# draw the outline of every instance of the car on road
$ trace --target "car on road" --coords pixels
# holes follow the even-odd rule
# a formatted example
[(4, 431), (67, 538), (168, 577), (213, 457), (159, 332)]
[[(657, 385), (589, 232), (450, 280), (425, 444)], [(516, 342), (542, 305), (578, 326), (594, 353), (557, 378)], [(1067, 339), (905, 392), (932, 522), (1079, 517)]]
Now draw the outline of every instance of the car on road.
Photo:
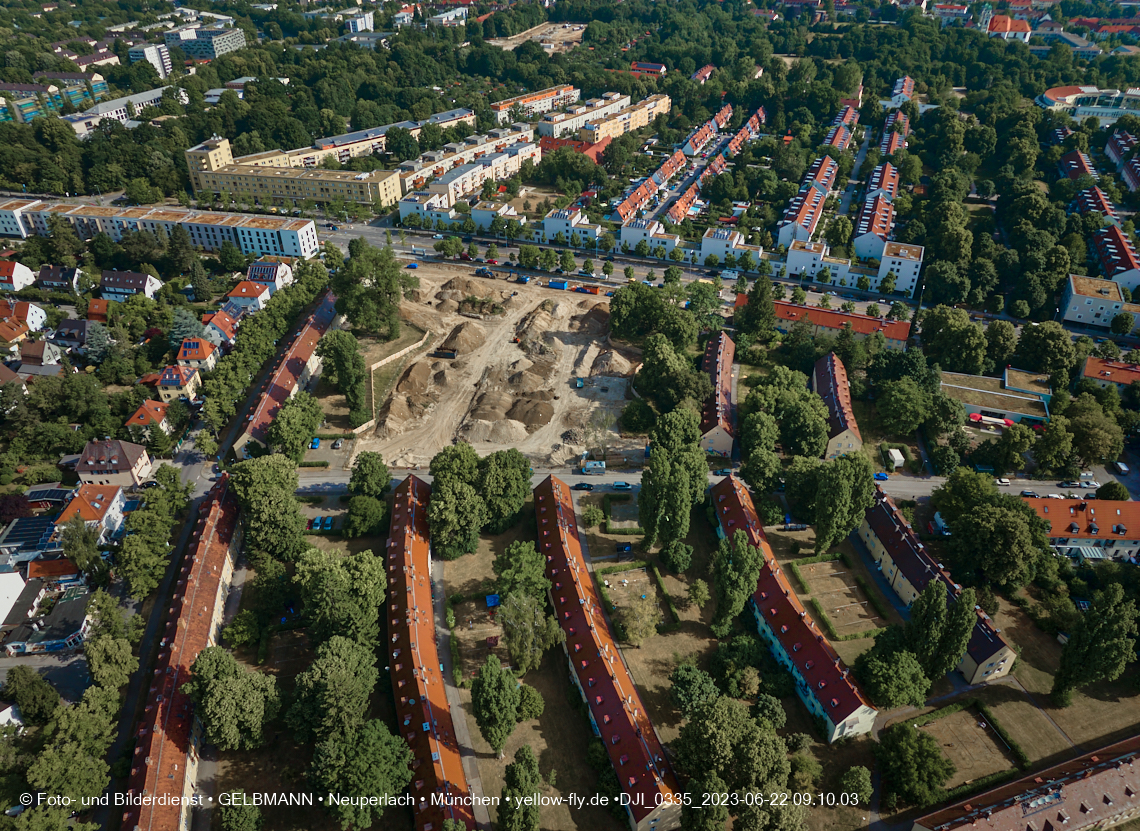
[(309, 444), (310, 449), (320, 449), (320, 438), (313, 438)]
[(889, 478), (888, 474), (881, 472), (876, 472), (873, 477), (877, 481), (887, 481)]
[(1039, 495), (1035, 492), (1031, 490), (1023, 490), (1019, 493), (1022, 497), (1035, 498), (1039, 498)]
[(1001, 477), (1003, 478), (997, 478), (994, 480), (994, 484), (1000, 486), (1006, 486), (1010, 485), (1010, 480), (1007, 478)]
[(591, 491), (594, 489), (594, 485), (590, 483), (582, 482), (577, 482), (572, 487), (573, 490), (584, 491)]
[(718, 476), (728, 476), (732, 474), (732, 469), (719, 469), (713, 471), (713, 475)]
[(412, 262), (407, 264), (405, 268), (408, 269), (418, 269), (418, 263)]
[(628, 483), (623, 481), (615, 481), (612, 486), (615, 490), (631, 490), (632, 486)]
[(436, 234), (431, 238), (434, 240), (442, 240), (444, 239), (444, 235), (442, 234)]
[(1086, 480), (1082, 482), (1082, 487), (1088, 489), (1097, 489), (1101, 487), (1101, 483), (1094, 480)]
[(499, 263), (497, 259), (488, 259), (487, 258), (486, 263), (492, 265), (498, 265)]
[(1081, 487), (1080, 483), (1076, 481), (1064, 481), (1059, 484), (1059, 487), (1064, 488), (1077, 488)]
[(342, 439), (337, 439), (333, 445), (333, 450), (340, 450), (343, 446), (344, 440)]
[(468, 253), (464, 252), (460, 252), (459, 256), (460, 260), (466, 261), (470, 261), (472, 258)]

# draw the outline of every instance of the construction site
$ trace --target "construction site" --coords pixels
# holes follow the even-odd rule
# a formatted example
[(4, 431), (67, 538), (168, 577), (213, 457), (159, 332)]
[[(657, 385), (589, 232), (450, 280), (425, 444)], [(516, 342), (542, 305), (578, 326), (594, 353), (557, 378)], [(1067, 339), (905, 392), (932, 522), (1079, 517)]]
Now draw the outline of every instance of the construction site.
[(608, 343), (609, 306), (604, 295), (583, 294), (472, 276), (468, 267), (423, 263), (417, 273), (421, 286), (406, 296), (400, 311), (406, 322), (433, 335), (429, 346), (406, 357), (386, 399), (380, 398), (375, 431), (362, 435), (355, 449), (378, 451), (393, 467), (425, 466), (439, 450), (459, 439), (471, 443), (482, 454), (514, 446), (538, 465), (560, 466), (570, 463), (587, 450), (601, 450), (609, 460), (632, 459), (643, 450), (643, 438), (623, 439), (617, 432), (618, 415), (630, 399), (630, 381), (640, 361), (640, 354), (628, 348), (616, 349)]
[(505, 50), (512, 51), (528, 40), (536, 42), (550, 54), (569, 51), (581, 42), (586, 24), (574, 23), (544, 23), (510, 37), (486, 40), (489, 45), (497, 46)]

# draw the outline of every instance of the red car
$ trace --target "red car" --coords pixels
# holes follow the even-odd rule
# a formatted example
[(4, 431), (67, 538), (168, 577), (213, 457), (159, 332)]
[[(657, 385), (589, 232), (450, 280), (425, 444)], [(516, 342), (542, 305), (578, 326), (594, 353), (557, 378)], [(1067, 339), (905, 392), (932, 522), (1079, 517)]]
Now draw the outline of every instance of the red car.
[(487, 264), (497, 265), (498, 261), (495, 259), (488, 259), (486, 260)]
[(459, 258), (464, 261), (470, 261), (471, 259), (470, 255), (465, 252), (461, 252), (459, 255)]

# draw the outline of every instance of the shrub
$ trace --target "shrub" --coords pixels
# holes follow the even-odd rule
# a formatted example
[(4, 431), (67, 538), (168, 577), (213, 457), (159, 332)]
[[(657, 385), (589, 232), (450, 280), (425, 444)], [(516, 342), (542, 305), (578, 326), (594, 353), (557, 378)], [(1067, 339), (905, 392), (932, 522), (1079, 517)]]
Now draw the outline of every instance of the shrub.
[(688, 588), (688, 600), (699, 609), (703, 608), (704, 604), (710, 599), (710, 593), (707, 583), (701, 579), (696, 579)]
[(636, 399), (628, 404), (623, 410), (620, 419), (621, 428), (627, 432), (637, 434), (646, 434), (651, 430), (656, 422), (656, 414), (647, 402), (641, 399)]
[(350, 538), (381, 533), (386, 515), (386, 504), (377, 499), (369, 496), (354, 496), (349, 503), (348, 515), (343, 527), (343, 535)]
[(791, 773), (789, 782), (796, 792), (808, 792), (814, 789), (816, 783), (822, 773), (822, 765), (811, 755), (804, 751), (793, 756), (791, 760)]
[(676, 573), (684, 573), (692, 564), (693, 547), (676, 540), (667, 545), (661, 553), (661, 559), (663, 564), (672, 571)]
[(582, 522), (587, 527), (595, 527), (600, 525), (605, 519), (605, 515), (602, 509), (596, 505), (589, 505), (582, 512)]
[(541, 695), (533, 686), (523, 684), (520, 689), (520, 698), (517, 715), (518, 723), (539, 718), (544, 711), (545, 703)]
[(799, 753), (807, 750), (813, 745), (814, 741), (811, 735), (806, 733), (793, 733), (785, 737), (785, 743), (788, 749), (789, 753)]
[(858, 804), (862, 806), (869, 805), (873, 789), (870, 770), (863, 766), (854, 766), (846, 771), (841, 778), (840, 787), (843, 793), (856, 794), (858, 798)]

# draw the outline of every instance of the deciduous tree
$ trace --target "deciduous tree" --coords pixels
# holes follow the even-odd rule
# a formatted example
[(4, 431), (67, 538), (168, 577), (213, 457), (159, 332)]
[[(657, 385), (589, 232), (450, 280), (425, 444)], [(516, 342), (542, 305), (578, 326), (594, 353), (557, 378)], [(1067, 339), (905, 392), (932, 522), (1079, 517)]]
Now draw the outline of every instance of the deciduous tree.
[(293, 702), (286, 716), (286, 723), (295, 732), (297, 743), (306, 743), (314, 739), (320, 741), (332, 735), (352, 733), (362, 724), (367, 714), (370, 697), (378, 679), (374, 647), (363, 645), (346, 637), (335, 636), (319, 646), (313, 663), (297, 677)]
[(1062, 653), (1060, 666), (1055, 676), (1051, 695), (1055, 704), (1066, 707), (1070, 704), (1073, 690), (1103, 681), (1113, 681), (1121, 675), (1126, 665), (1135, 658), (1137, 633), (1137, 608), (1134, 600), (1125, 598), (1122, 586), (1118, 583), (1112, 583), (1096, 595), (1090, 608), (1071, 633)]
[(356, 798), (325, 804), (331, 813), (339, 819), (344, 828), (368, 828), (386, 812), (383, 798), (393, 799), (405, 790), (413, 775), (413, 756), (405, 741), (391, 732), (381, 719), (372, 719), (350, 731), (331, 735), (317, 745), (310, 770), (310, 777), (318, 791)]
[(476, 722), (484, 739), (499, 756), (516, 723), (520, 696), (518, 686), (513, 675), (503, 668), (498, 658), (492, 653), (479, 669), (472, 683), (472, 706)]

